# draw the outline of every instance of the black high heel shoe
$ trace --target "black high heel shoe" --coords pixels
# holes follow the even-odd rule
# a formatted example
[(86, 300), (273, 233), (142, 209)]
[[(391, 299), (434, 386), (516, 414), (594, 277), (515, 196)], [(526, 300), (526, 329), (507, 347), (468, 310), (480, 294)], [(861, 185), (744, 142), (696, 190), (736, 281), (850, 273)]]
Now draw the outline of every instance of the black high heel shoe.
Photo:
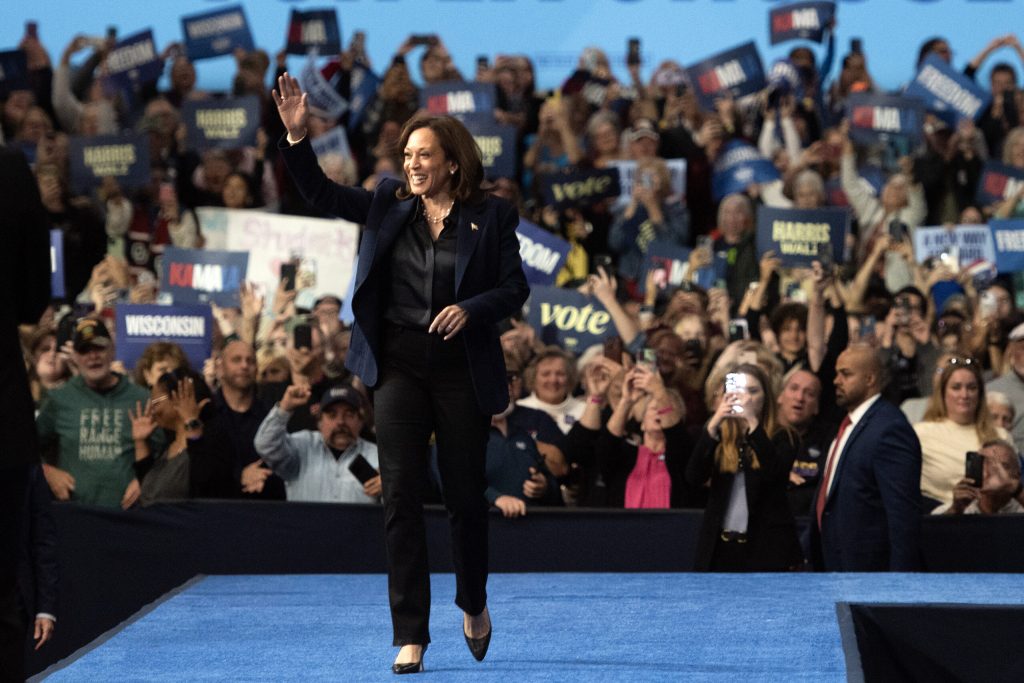
[(472, 638), (466, 633), (464, 627), (464, 638), (469, 649), (474, 658), (479, 662), (485, 658), (490, 642), (493, 629), (493, 625), (488, 612), (489, 629), (486, 635), (479, 638)]
[(428, 645), (423, 645), (420, 658), (418, 662), (394, 663), (392, 667), (392, 672), (398, 675), (420, 673), (424, 671), (423, 661)]

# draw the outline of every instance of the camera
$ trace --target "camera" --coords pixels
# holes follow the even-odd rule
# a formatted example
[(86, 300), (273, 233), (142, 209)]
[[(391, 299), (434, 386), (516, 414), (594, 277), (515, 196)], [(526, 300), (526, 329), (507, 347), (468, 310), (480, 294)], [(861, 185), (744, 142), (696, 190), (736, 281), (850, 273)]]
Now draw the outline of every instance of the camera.
[[(742, 373), (727, 373), (725, 379), (725, 392), (726, 396), (733, 394), (740, 394), (745, 392), (747, 388), (746, 375)], [(734, 414), (743, 414), (743, 407), (737, 404), (732, 406), (731, 411)]]

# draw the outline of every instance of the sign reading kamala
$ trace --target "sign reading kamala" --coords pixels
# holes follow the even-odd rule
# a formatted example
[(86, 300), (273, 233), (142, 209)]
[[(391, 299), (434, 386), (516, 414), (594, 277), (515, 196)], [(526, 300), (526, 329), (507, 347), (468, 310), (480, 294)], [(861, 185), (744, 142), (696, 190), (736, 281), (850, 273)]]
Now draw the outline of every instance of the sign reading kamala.
[(0, 51), (0, 96), (5, 96), (13, 90), (29, 89), (27, 58), (25, 52), (20, 50)]
[(114, 177), (123, 189), (137, 189), (149, 182), (150, 173), (148, 136), (141, 134), (126, 134), (90, 137), (72, 137), (69, 144), (70, 177), (72, 188), (77, 192), (84, 194), (94, 187), (99, 185), (104, 177)]
[[(657, 290), (662, 290), (680, 285), (684, 280), (685, 267), (688, 262), (691, 250), (671, 242), (661, 241), (655, 241), (649, 244), (647, 251), (647, 275), (652, 278)], [(648, 277), (647, 276), (641, 284), (645, 290)]]
[(747, 42), (737, 47), (715, 55), (695, 64), (687, 69), (690, 80), (695, 86), (695, 92), (702, 107), (709, 111), (714, 111), (714, 99), (729, 92), (734, 98), (756, 93), (765, 87), (766, 81), (763, 66), (754, 42)]
[(185, 42), (185, 51), (191, 61), (216, 57), (232, 53), (238, 47), (250, 52), (254, 47), (254, 43), (242, 5), (236, 5), (217, 10), (181, 18)]
[(1024, 187), (1024, 169), (1019, 168), (993, 161), (988, 161), (985, 165), (976, 190), (976, 199), (979, 204), (986, 207), (1002, 202), (1007, 199), (1018, 195)]
[(51, 229), (50, 234), (51, 287), (51, 299), (60, 299), (66, 296), (65, 287), (63, 250), (63, 232), (58, 229)]
[(771, 249), (778, 256), (784, 266), (794, 267), (808, 266), (825, 255), (830, 256), (833, 263), (841, 263), (850, 220), (850, 211), (844, 208), (804, 209), (786, 209), (760, 206), (757, 215), (757, 249), (760, 254)]
[(580, 206), (589, 205), (606, 198), (616, 198), (621, 192), (619, 173), (615, 168), (609, 169), (585, 169), (569, 173), (559, 173), (544, 175), (540, 178), (542, 193), (546, 203), (558, 209), (570, 206)]
[(348, 101), (338, 93), (324, 77), (316, 65), (316, 53), (311, 53), (300, 74), (300, 82), (307, 95), (307, 100), (311, 108), (318, 110), (321, 115), (330, 120), (337, 120), (349, 107)]
[(189, 100), (182, 104), (182, 116), (187, 128), (187, 147), (192, 150), (221, 149), (235, 149), (256, 145), (256, 134), (260, 124), (260, 100), (255, 94), (240, 98), (197, 100)]
[(835, 16), (836, 6), (834, 2), (801, 2), (771, 9), (769, 14), (770, 36), (770, 41), (772, 45), (792, 40), (810, 40), (821, 43), (827, 26), (832, 22)]
[(949, 251), (953, 246), (959, 249), (959, 266), (965, 267), (978, 260), (995, 263), (996, 255), (991, 232), (987, 225), (956, 225), (950, 229), (945, 226), (919, 227), (913, 231), (913, 245), (915, 257), (919, 263), (923, 263), (928, 259)]
[(766, 183), (780, 179), (779, 171), (770, 160), (760, 155), (759, 151), (753, 146), (738, 140), (734, 140), (727, 143), (723, 151), (715, 163), (712, 179), (712, 194), (715, 201), (719, 201), (728, 194), (744, 192), (749, 185)]
[(552, 286), (563, 265), (571, 247), (569, 243), (527, 220), (521, 219), (516, 231), (520, 244), (520, 255), (523, 262), (524, 273), (530, 285)]
[(997, 270), (1001, 273), (1018, 273), (1024, 270), (1024, 219), (992, 219), (987, 226), (991, 232)]
[(341, 53), (341, 44), (339, 26), (336, 11), (332, 9), (301, 11), (292, 9), (287, 36), (286, 54), (303, 55), (312, 50), (325, 55)]
[(212, 344), (212, 311), (208, 305), (170, 306), (143, 304), (119, 304), (115, 307), (116, 357), (128, 367), (134, 367), (147, 346), (155, 342), (172, 342), (181, 347), (193, 367), (202, 368), (206, 359), (210, 357)]
[(991, 98), (988, 92), (979, 86), (971, 79), (955, 69), (932, 52), (924, 61), (917, 75), (905, 91), (906, 96), (921, 98), (928, 109), (941, 115), (950, 114), (954, 123), (964, 118), (976, 121), (988, 104)]
[(574, 353), (579, 353), (617, 333), (609, 313), (596, 301), (572, 289), (539, 286), (532, 287), (527, 321), (537, 332), (538, 336), (544, 344), (557, 344)]
[(924, 104), (917, 98), (889, 95), (876, 95), (861, 93), (853, 93), (847, 98), (847, 113), (850, 123), (850, 136), (856, 143), (870, 144), (896, 137), (906, 138), (913, 144), (921, 142), (925, 112)]
[(105, 61), (107, 78), (121, 89), (130, 89), (137, 85), (157, 80), (163, 74), (164, 62), (156, 48), (152, 31), (147, 30), (120, 40), (110, 52)]
[(496, 98), (496, 89), (494, 84), (457, 81), (451, 81), (426, 86), (421, 90), (420, 105), (433, 115), (450, 115), (466, 122), (475, 118), (485, 121), (492, 121)]
[(238, 291), (241, 285), (245, 281), (249, 255), (244, 252), (216, 251), (201, 249), (185, 249), (167, 246), (161, 259), (161, 290), (172, 295), (175, 304), (201, 304), (211, 302), (223, 307), (238, 306)]
[(516, 152), (516, 127), (498, 124), (492, 120), (484, 120), (474, 117), (465, 124), (473, 136), (480, 150), (486, 178), (512, 178), (515, 174)]

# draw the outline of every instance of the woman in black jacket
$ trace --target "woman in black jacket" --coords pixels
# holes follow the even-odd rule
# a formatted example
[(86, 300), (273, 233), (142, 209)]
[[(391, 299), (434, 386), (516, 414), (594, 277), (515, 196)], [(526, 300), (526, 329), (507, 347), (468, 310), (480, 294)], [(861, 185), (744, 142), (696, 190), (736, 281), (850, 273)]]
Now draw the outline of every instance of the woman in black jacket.
[(776, 422), (774, 393), (766, 375), (757, 365), (741, 364), (726, 376), (725, 390), (714, 413), (701, 433), (687, 465), (686, 477), (691, 486), (700, 486), (710, 480), (710, 493), (698, 542), (696, 569), (700, 571), (784, 571), (798, 567), (803, 562), (794, 523), (787, 500), (786, 488), (792, 463), (793, 448), (782, 448), (790, 433)]

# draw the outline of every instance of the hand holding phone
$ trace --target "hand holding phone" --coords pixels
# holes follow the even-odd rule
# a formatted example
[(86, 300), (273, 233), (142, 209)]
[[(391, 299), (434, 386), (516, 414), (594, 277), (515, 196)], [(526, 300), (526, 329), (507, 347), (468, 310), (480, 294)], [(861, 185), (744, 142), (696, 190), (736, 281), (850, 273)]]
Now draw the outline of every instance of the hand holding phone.
[(361, 454), (357, 454), (353, 461), (348, 468), (353, 475), (360, 483), (365, 485), (367, 481), (379, 475), (379, 473)]
[(984, 475), (984, 457), (981, 453), (974, 451), (969, 451), (966, 453), (965, 472), (965, 477), (972, 481), (972, 485), (979, 488), (982, 486)]
[(297, 265), (293, 262), (287, 262), (280, 265), (280, 279), (283, 284), (283, 289), (289, 292), (295, 290), (296, 284)]

